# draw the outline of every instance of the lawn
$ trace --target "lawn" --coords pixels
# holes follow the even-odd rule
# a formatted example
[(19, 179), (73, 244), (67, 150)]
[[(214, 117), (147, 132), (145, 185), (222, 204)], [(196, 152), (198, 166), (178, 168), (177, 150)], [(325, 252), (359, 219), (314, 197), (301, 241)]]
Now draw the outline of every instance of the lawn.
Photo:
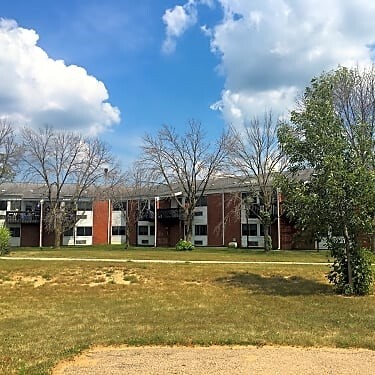
[[(39, 374), (48, 373), (59, 360), (67, 358), (91, 346), (100, 345), (158, 345), (206, 345), (219, 344), (262, 345), (266, 344), (308, 346), (357, 347), (375, 349), (375, 296), (349, 298), (334, 295), (325, 278), (328, 265), (222, 264), (158, 264), (120, 263), (20, 260), (0, 260), (0, 373)], [(177, 257), (195, 257), (239, 260), (243, 258), (254, 260), (270, 259), (291, 261), (291, 254), (275, 254), (232, 252), (225, 255), (222, 249), (202, 249), (188, 253), (177, 253), (166, 249), (161, 251), (144, 249), (110, 251), (106, 249), (70, 250), (58, 251), (42, 250), (34, 253), (46, 255), (70, 252), (69, 256), (88, 254), (95, 258), (101, 257), (102, 251), (108, 257), (120, 258), (125, 253), (127, 258), (156, 256), (162, 259)], [(304, 252), (300, 258), (314, 262), (318, 259), (326, 259), (322, 253)], [(34, 251), (20, 250), (10, 256), (33, 255)]]
[(197, 247), (192, 251), (181, 252), (177, 251), (173, 248), (133, 247), (125, 250), (123, 245), (113, 245), (109, 246), (85, 246), (63, 247), (59, 250), (48, 248), (13, 248), (10, 257), (41, 257), (96, 258), (127, 259), (164, 259), (192, 261), (196, 260), (221, 261), (285, 261), (308, 262), (327, 262), (329, 258), (327, 251), (277, 251), (265, 252), (262, 250), (217, 248)]

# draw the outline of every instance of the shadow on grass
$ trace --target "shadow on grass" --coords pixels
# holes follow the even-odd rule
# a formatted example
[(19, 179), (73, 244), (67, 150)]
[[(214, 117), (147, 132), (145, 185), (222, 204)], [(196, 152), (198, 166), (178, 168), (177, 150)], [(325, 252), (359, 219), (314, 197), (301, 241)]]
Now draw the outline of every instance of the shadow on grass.
[(216, 279), (217, 282), (235, 287), (239, 287), (247, 289), (253, 294), (260, 294), (284, 296), (302, 296), (323, 294), (332, 295), (333, 293), (332, 287), (327, 284), (297, 276), (284, 277), (279, 275), (267, 276), (251, 273), (232, 273), (227, 277)]

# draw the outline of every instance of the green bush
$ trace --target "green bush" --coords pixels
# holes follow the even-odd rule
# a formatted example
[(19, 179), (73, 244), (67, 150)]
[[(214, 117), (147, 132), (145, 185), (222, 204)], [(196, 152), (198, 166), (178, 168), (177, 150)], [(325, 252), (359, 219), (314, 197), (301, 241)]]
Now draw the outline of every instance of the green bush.
[(351, 253), (352, 274), (353, 286), (349, 285), (348, 274), (348, 261), (343, 246), (337, 244), (331, 251), (331, 253), (334, 258), (334, 262), (328, 275), (328, 279), (334, 286), (336, 292), (345, 295), (366, 295), (370, 293), (370, 290), (373, 279), (373, 275), (371, 263), (371, 256), (368, 250), (362, 248), (358, 249), (353, 249)]
[(194, 245), (189, 241), (183, 240), (181, 239), (176, 245), (176, 250), (181, 251), (190, 251), (194, 249)]
[(265, 250), (268, 251), (272, 250), (273, 245), (272, 244), (272, 238), (269, 234), (267, 237), (266, 235), (265, 242)]
[(4, 255), (9, 253), (9, 244), (11, 236), (9, 229), (6, 227), (0, 227), (0, 255)]

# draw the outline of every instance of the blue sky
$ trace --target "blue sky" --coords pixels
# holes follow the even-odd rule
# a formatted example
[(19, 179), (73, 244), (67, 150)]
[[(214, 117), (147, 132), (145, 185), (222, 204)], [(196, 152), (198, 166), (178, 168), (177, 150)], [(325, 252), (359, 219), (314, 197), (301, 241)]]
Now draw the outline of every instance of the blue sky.
[(339, 65), (367, 65), (371, 63), (371, 46), (375, 41), (375, 3), (371, 0), (329, 0), (308, 0), (304, 1), (288, 0), (74, 0), (55, 1), (44, 0), (13, 0), (0, 3), (0, 117), (8, 117), (17, 126), (27, 125), (37, 127), (48, 123), (56, 127), (79, 130), (86, 134), (95, 134), (110, 144), (114, 153), (126, 164), (137, 157), (142, 136), (147, 132), (154, 132), (164, 123), (183, 129), (188, 120), (193, 118), (201, 121), (210, 137), (218, 135), (227, 123), (242, 124), (248, 119), (270, 109), (279, 116), (286, 116), (293, 106), (296, 95), (301, 92), (313, 76)]

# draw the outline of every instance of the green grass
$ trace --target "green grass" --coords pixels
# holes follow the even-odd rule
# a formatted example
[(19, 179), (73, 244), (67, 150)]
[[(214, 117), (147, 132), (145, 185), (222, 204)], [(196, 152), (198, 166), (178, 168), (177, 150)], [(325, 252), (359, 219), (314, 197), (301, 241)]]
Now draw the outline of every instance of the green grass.
[[(244, 265), (224, 264), (150, 264), (55, 261), (19, 260), (0, 260), (0, 374), (47, 374), (58, 361), (70, 357), (93, 345), (173, 345), (208, 345), (217, 344), (262, 345), (266, 344), (285, 345), (375, 348), (375, 296), (351, 298), (334, 295), (325, 278), (328, 266), (253, 264)], [(129, 251), (132, 255), (158, 253), (160, 258), (169, 258), (170, 250), (135, 249)], [(97, 258), (103, 250), (107, 256), (120, 257), (124, 250), (110, 251), (97, 249), (92, 251)], [(226, 257), (220, 249), (205, 251), (201, 249), (200, 256)], [(233, 258), (251, 257), (262, 258), (262, 254), (239, 253), (232, 253)], [(314, 253), (304, 253), (304, 259), (313, 261), (319, 257)], [(292, 260), (290, 255), (280, 255), (275, 255), (277, 260)], [(88, 250), (63, 250), (56, 253), (89, 251)], [(179, 256), (200, 254), (194, 251)], [(17, 255), (32, 252), (21, 250)], [(125, 280), (127, 284), (121, 284), (118, 280)]]
[(285, 261), (308, 262), (327, 262), (328, 258), (328, 251), (272, 251), (267, 253), (262, 250), (198, 247), (191, 251), (177, 251), (173, 248), (134, 247), (125, 250), (122, 245), (111, 245), (109, 246), (88, 246), (64, 247), (58, 250), (47, 248), (13, 248), (9, 256), (14, 257), (57, 257), (80, 258), (102, 258), (125, 259), (164, 259), (194, 261), (192, 260), (243, 261)]

